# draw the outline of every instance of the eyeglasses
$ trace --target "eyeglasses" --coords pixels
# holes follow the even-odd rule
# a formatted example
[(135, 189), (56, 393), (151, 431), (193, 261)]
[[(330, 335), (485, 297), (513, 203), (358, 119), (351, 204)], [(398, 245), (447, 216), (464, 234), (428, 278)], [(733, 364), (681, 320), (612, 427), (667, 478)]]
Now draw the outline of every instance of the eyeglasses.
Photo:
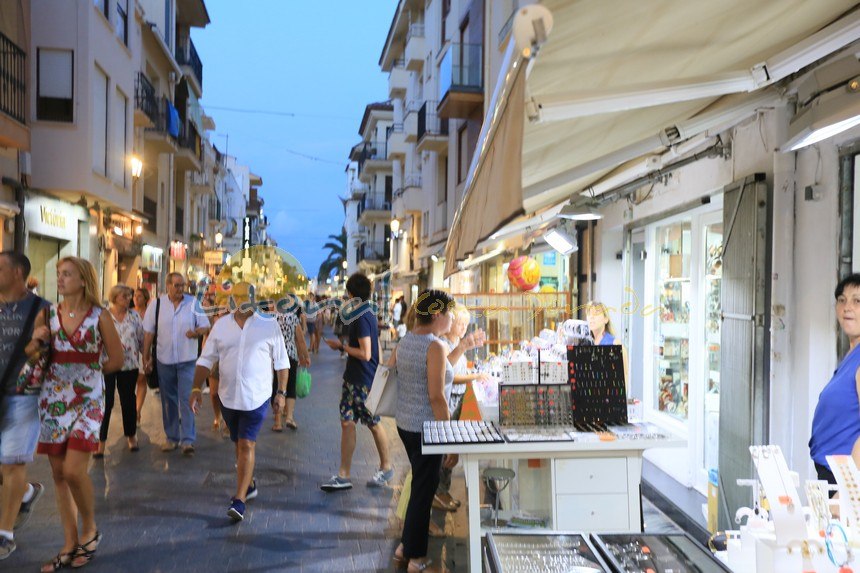
[(174, 283), (171, 285), (175, 288), (184, 288), (186, 287), (186, 283)]

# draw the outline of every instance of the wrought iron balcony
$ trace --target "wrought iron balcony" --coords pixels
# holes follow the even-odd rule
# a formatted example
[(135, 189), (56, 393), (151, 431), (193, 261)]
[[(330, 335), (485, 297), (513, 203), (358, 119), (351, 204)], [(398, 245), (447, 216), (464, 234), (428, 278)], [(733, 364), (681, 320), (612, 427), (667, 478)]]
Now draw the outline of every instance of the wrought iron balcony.
[(369, 242), (364, 244), (359, 247), (360, 255), (360, 260), (377, 261), (387, 261), (390, 257), (390, 243), (386, 241), (381, 241), (379, 242)]
[(153, 124), (157, 124), (159, 120), (159, 108), (158, 101), (154, 87), (148, 79), (142, 72), (138, 72), (135, 81), (135, 105), (136, 109), (142, 111)]
[(191, 69), (202, 92), (203, 85), (203, 66), (192, 40), (189, 38), (185, 42), (177, 44), (175, 55), (177, 62), (182, 66), (187, 66)]
[(421, 107), (418, 112), (417, 137), (419, 141), (426, 135), (448, 136), (448, 119), (439, 117), (436, 111), (437, 106), (437, 102), (427, 101)]
[(0, 110), (4, 113), (20, 123), (25, 124), (26, 80), (26, 52), (0, 32)]

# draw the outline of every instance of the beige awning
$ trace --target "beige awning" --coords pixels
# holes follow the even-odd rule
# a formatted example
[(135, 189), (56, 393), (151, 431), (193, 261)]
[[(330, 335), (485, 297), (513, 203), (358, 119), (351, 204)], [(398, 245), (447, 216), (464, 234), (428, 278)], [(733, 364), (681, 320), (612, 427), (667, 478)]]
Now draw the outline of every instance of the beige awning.
[[(456, 271), (456, 261), (476, 249), (476, 245), (506, 224), (503, 218), (466, 216), (480, 212), (470, 204), (486, 205), (487, 196), (504, 203), (503, 214), (521, 212), (528, 215), (564, 201), (592, 185), (626, 162), (663, 151), (692, 137), (727, 127), (769, 105), (761, 94), (776, 93), (770, 86), (860, 39), (860, 15), (853, 0), (717, 0), (656, 0), (652, 2), (630, 2), (626, 0), (545, 0), (540, 4), (552, 13), (552, 31), (528, 67), (526, 106), (506, 105), (504, 115), (515, 114), (518, 120), (526, 120), (521, 145), (500, 136), (501, 129), (488, 129), (508, 152), (521, 146), (521, 203), (518, 208), (508, 203), (519, 198), (520, 187), (506, 180), (513, 170), (505, 168), (505, 188), (516, 196), (502, 198), (496, 179), (487, 174), (467, 179), (467, 187), (452, 228), (447, 251), (446, 276)], [(482, 167), (490, 153), (498, 153), (495, 141), (480, 141), (472, 167)], [(491, 104), (483, 123), (517, 123), (497, 115)], [(479, 231), (459, 228), (478, 224)], [(503, 63), (500, 75), (510, 72)]]

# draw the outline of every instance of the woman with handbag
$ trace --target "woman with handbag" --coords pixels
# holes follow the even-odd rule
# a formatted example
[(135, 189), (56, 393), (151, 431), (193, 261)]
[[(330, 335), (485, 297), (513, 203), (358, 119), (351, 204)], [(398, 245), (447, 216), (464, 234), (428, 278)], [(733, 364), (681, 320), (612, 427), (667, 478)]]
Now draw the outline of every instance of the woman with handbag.
[[(151, 375), (147, 375), (142, 368), (142, 363), (139, 362), (138, 375), (136, 386), (136, 423), (139, 428), (140, 425), (142, 408), (147, 394), (148, 380), (149, 376), (155, 376), (155, 371)], [(147, 289), (139, 288), (135, 290), (133, 298), (133, 308), (141, 318), (144, 316), (151, 297), (150, 293)], [(139, 359), (142, 361), (142, 354)]]
[[(52, 471), (58, 507), (64, 534), (64, 542), (58, 555), (42, 567), (42, 572), (51, 572), (69, 566), (82, 567), (92, 560), (103, 536), (96, 526), (93, 485), (88, 473), (91, 456), (98, 448), (100, 427), (104, 411), (104, 375), (121, 370), (124, 358), (122, 344), (112, 319), (101, 307), (95, 269), (89, 261), (76, 257), (64, 257), (57, 264), (57, 289), (64, 302), (50, 308), (49, 318), (51, 334), (51, 360), (39, 398), (41, 426), (37, 452), (48, 455)], [(108, 358), (101, 364), (104, 349)]]
[[(283, 335), (288, 356), (291, 364), (297, 363), (306, 368), (310, 366), (310, 356), (305, 342), (303, 325), (304, 321), (304, 315), (301, 303), (295, 295), (289, 295), (291, 302), (290, 306), (282, 312), (280, 308), (277, 309), (277, 320)], [(273, 373), (273, 388), (271, 401), (274, 417), (273, 432), (282, 432), (284, 425), (293, 430), (297, 430), (297, 425), (294, 419), (294, 415), (297, 396), (297, 382), (298, 368), (289, 368), (289, 375), (286, 393), (285, 406), (283, 410), (279, 409), (275, 400), (278, 389), (277, 372)]]
[(141, 316), (134, 310), (129, 308), (134, 292), (131, 288), (124, 285), (116, 285), (111, 290), (109, 296), (109, 312), (121, 341), (123, 350), (123, 365), (121, 371), (105, 375), (105, 409), (100, 431), (100, 440), (98, 449), (93, 457), (98, 459), (104, 457), (115, 393), (119, 392), (123, 426), (128, 448), (132, 453), (140, 450), (136, 436), (136, 404), (135, 387), (138, 381), (139, 363), (143, 342), (143, 330)]

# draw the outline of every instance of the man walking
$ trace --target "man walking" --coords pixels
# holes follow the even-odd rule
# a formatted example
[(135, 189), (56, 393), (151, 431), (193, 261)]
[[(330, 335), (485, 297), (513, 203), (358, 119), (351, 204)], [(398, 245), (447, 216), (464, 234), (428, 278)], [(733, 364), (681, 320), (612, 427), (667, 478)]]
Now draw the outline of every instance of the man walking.
[(196, 415), (200, 404), (203, 384), (215, 363), (219, 363), (220, 377), (218, 394), (223, 419), (229, 430), (231, 439), (235, 444), (237, 464), (237, 488), (226, 514), (236, 522), (243, 520), (247, 501), (256, 497), (258, 493), (253, 477), (256, 440), (265, 418), (272, 389), (272, 370), (277, 374), (278, 386), (275, 403), (280, 412), (284, 408), (290, 365), (282, 332), (274, 317), (263, 317), (256, 313), (250, 285), (241, 281), (232, 287), (231, 294), (236, 310), (216, 322), (211, 331), (196, 366), (189, 405)]
[(16, 548), (13, 529), (24, 524), (32, 513), (33, 507), (44, 491), (43, 484), (27, 482), (26, 464), (33, 461), (40, 430), (38, 407), (39, 388), (18, 383), (19, 374), (28, 358), (44, 349), (50, 342), (51, 334), (45, 320), (46, 301), (34, 295), (26, 286), (31, 267), (29, 259), (21, 253), (6, 251), (0, 254), (0, 464), (3, 485), (0, 491), (0, 560), (7, 558)]
[[(327, 345), (334, 350), (347, 353), (347, 360), (342, 389), (340, 412), (342, 433), (341, 440), (341, 461), (338, 473), (319, 487), (327, 492), (353, 488), (350, 476), (352, 458), (356, 443), (356, 421), (366, 425), (372, 434), (380, 457), (380, 466), (367, 485), (373, 487), (385, 486), (393, 477), (394, 471), (390, 462), (387, 436), (378, 416), (372, 416), (365, 405), (379, 360), (378, 329), (376, 316), (368, 310), (361, 311), (357, 318), (342, 310), (337, 314), (348, 321), (344, 335), (347, 339), (347, 345), (341, 341), (326, 340)], [(364, 274), (356, 273), (348, 279), (346, 286), (349, 299), (359, 299), (363, 305), (371, 298), (371, 282)]]
[[(143, 353), (144, 367), (147, 373), (157, 369), (162, 407), (162, 415), (166, 441), (162, 448), (162, 452), (171, 452), (181, 445), (183, 454), (193, 456), (196, 437), (194, 416), (189, 403), (199, 340), (209, 332), (209, 322), (204, 313), (195, 312), (195, 298), (185, 293), (186, 281), (182, 275), (174, 272), (167, 276), (168, 293), (159, 297), (155, 303), (148, 306), (143, 323), (145, 333)], [(157, 337), (154, 357), (152, 354), (153, 340)]]

